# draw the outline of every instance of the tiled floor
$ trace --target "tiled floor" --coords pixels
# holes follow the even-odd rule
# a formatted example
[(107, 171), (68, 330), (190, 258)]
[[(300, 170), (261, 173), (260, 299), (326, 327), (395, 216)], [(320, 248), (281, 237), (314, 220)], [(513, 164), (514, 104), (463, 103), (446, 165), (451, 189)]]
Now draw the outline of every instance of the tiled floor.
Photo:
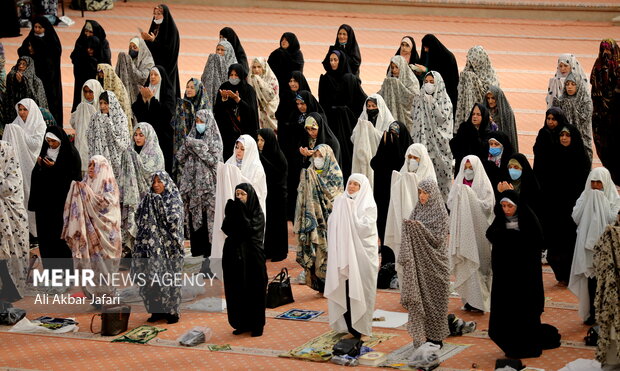
[[(522, 153), (530, 154), (537, 130), (542, 126), (547, 82), (555, 71), (557, 56), (565, 52), (575, 53), (588, 74), (591, 70), (601, 38), (620, 38), (620, 29), (609, 24), (566, 22), (380, 15), (245, 8), (220, 8), (189, 5), (172, 5), (172, 12), (182, 36), (180, 61), (181, 81), (200, 76), (209, 53), (214, 51), (219, 29), (229, 25), (237, 31), (249, 56), (267, 56), (277, 46), (280, 35), (286, 31), (294, 31), (299, 37), (306, 60), (305, 73), (314, 92), (323, 69), (320, 63), (327, 48), (334, 40), (337, 28), (342, 22), (354, 26), (361, 47), (363, 60), (361, 76), (367, 94), (378, 91), (388, 62), (403, 35), (412, 35), (420, 46), (421, 36), (434, 32), (456, 55), (460, 68), (464, 67), (466, 51), (473, 45), (480, 44), (488, 50), (502, 86), (516, 113)], [(268, 318), (263, 337), (233, 336), (224, 313), (199, 314), (185, 312), (178, 324), (161, 326), (168, 328), (150, 346), (0, 332), (0, 366), (27, 369), (208, 369), (316, 369), (339, 367), (334, 365), (313, 363), (261, 355), (220, 353), (201, 350), (158, 346), (158, 339), (173, 340), (193, 326), (202, 325), (213, 329), (214, 334), (210, 342), (263, 350), (289, 350), (330, 329), (324, 321), (296, 322)], [(594, 351), (579, 345), (588, 328), (581, 324), (574, 306), (576, 299), (567, 289), (556, 286), (552, 273), (544, 273), (547, 307), (543, 320), (559, 328), (564, 340), (571, 341), (560, 348), (545, 352), (540, 358), (523, 360), (529, 366), (555, 370), (575, 358), (593, 358)], [(87, 18), (99, 21), (107, 31), (115, 62), (118, 51), (125, 50), (129, 39), (141, 28), (148, 27), (153, 3), (117, 3), (114, 10), (100, 13), (87, 13)], [(470, 369), (474, 363), (480, 369), (491, 370), (496, 359), (504, 355), (488, 338), (465, 336), (448, 341), (473, 345), (441, 365), (447, 369)], [(66, 117), (68, 117), (73, 81), (69, 56), (83, 23), (77, 12), (68, 11), (77, 24), (71, 27), (57, 30), (63, 44), (63, 79)], [(326, 300), (306, 287), (296, 285), (294, 289), (295, 303), (277, 309), (280, 313), (291, 308), (328, 310)], [(400, 305), (398, 293), (380, 291), (377, 300), (377, 309), (405, 311)], [(379, 351), (390, 352), (408, 343), (410, 339), (405, 330), (379, 330), (399, 335), (377, 347)], [(467, 320), (477, 320), (479, 330), (487, 329), (488, 315), (469, 314), (460, 310), (460, 300), (453, 298), (450, 302), (450, 311)], [(268, 264), (270, 277), (286, 266), (294, 277), (300, 270), (291, 251), (287, 261)], [(17, 48), (23, 37), (4, 40), (8, 69), (15, 63)], [(38, 316), (31, 297), (15, 305), (29, 309), (29, 319)], [(146, 313), (133, 313), (130, 328), (145, 323)], [(81, 330), (87, 333), (91, 315), (77, 315)]]

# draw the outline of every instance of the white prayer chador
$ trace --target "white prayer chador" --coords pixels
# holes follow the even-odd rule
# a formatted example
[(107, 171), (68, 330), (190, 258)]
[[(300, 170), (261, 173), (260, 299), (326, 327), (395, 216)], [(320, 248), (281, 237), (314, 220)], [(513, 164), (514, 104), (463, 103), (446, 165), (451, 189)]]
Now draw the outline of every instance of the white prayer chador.
[[(563, 93), (566, 77), (572, 73), (584, 81), (586, 86), (590, 89), (590, 84), (588, 81), (588, 77), (581, 66), (575, 55), (568, 53), (560, 55), (558, 58), (555, 76), (549, 79), (548, 92), (546, 99), (547, 104), (547, 108), (552, 108), (554, 98), (560, 98)], [(566, 74), (562, 74), (559, 66), (562, 63), (570, 66), (570, 70)]]
[(353, 146), (352, 173), (360, 173), (364, 175), (369, 179), (371, 186), (373, 186), (374, 176), (374, 172), (369, 163), (376, 154), (378, 146), (384, 131), (388, 130), (391, 123), (395, 121), (384, 100), (379, 94), (372, 94), (366, 101), (371, 98), (375, 100), (379, 111), (377, 117), (375, 126), (368, 120), (367, 107), (365, 103), (362, 112), (352, 133), (351, 139)]
[[(16, 111), (19, 112), (19, 105), (24, 106), (28, 111), (28, 115), (25, 121), (20, 118), (19, 114), (11, 124), (7, 124), (4, 130), (3, 140), (11, 144), (19, 161), (22, 174), (24, 194), (24, 204), (27, 210), (30, 192), (32, 172), (43, 143), (46, 129), (46, 124), (39, 108), (35, 101), (29, 98), (25, 98), (18, 102), (15, 106)], [(29, 226), (30, 233), (36, 237), (36, 225), (34, 212), (28, 212)]]
[(324, 295), (328, 300), (328, 310), (330, 326), (335, 330), (341, 332), (349, 332), (343, 315), (347, 310), (345, 281), (348, 279), (351, 321), (353, 329), (365, 335), (372, 335), (372, 318), (376, 296), (376, 283), (379, 265), (378, 248), (378, 234), (376, 225), (377, 215), (377, 208), (373, 196), (372, 188), (367, 178), (361, 174), (352, 174), (348, 180), (358, 182), (361, 186), (359, 191), (353, 195), (349, 195), (346, 191), (335, 199), (333, 211), (328, 221), (328, 238), (329, 254)]
[(267, 190), (266, 175), (264, 169), (260, 160), (260, 156), (256, 142), (251, 136), (244, 134), (239, 137), (236, 142), (241, 142), (244, 146), (244, 155), (239, 167), (234, 150), (232, 156), (225, 162), (228, 164), (238, 166), (242, 174), (254, 188), (260, 203), (263, 212), (266, 213), (266, 204)]
[[(405, 161), (403, 166), (399, 172), (393, 170), (391, 181), (391, 194), (387, 217), (385, 235), (385, 240), (384, 245), (390, 247), (394, 253), (397, 261), (402, 241), (402, 221), (410, 216), (418, 201), (418, 183), (425, 179), (431, 179), (436, 181), (435, 171), (431, 160), (425, 147), (419, 143), (414, 143), (408, 147), (405, 156)], [(418, 169), (412, 170), (412, 159), (408, 159), (409, 154), (420, 158)], [(402, 267), (396, 262), (396, 270), (400, 277), (402, 273)]]
[[(464, 304), (468, 303), (475, 308), (488, 312), (490, 308), (490, 292), (492, 279), (491, 260), (491, 245), (486, 236), (486, 231), (493, 221), (493, 210), (495, 203), (495, 197), (492, 185), (479, 158), (472, 154), (462, 159), (458, 173), (453, 184), (448, 198), (447, 205), (450, 211), (450, 229), (449, 252), (451, 274), (455, 276), (454, 290), (459, 293)], [(469, 160), (473, 169), (473, 178), (471, 187), (463, 183), (465, 176), (464, 167)]]
[[(80, 155), (81, 163), (81, 170), (86, 173), (89, 161), (89, 154), (87, 137), (86, 135), (91, 117), (99, 110), (99, 95), (103, 92), (103, 88), (97, 79), (89, 79), (82, 85), (81, 103), (77, 106), (75, 111), (71, 115), (70, 124), (75, 131), (75, 135), (74, 144)], [(84, 96), (83, 89), (86, 86), (93, 91), (93, 102), (89, 103)]]
[[(572, 216), (577, 226), (577, 235), (568, 287), (579, 299), (579, 314), (584, 321), (590, 316), (590, 305), (588, 285), (588, 278), (594, 277), (593, 264), (593, 248), (605, 230), (606, 226), (614, 222), (620, 209), (620, 197), (612, 180), (609, 171), (603, 167), (599, 167), (592, 170), (586, 182), (584, 190), (577, 201), (573, 211)], [(591, 189), (591, 182), (597, 180), (603, 182), (603, 191)]]

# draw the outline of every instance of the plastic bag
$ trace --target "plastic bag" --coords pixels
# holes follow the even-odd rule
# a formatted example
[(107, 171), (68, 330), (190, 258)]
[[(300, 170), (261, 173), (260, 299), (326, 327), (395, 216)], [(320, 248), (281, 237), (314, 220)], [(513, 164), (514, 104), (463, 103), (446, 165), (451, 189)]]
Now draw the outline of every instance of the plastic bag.
[(191, 347), (204, 343), (209, 340), (212, 336), (212, 330), (208, 327), (204, 327), (198, 326), (193, 328), (178, 338), (177, 341), (180, 345)]
[(23, 319), (15, 324), (9, 331), (10, 332), (36, 333), (60, 333), (77, 332), (80, 328), (74, 324), (65, 326), (54, 330), (50, 329), (40, 326), (40, 322), (35, 320), (31, 322), (27, 318), (23, 318)]

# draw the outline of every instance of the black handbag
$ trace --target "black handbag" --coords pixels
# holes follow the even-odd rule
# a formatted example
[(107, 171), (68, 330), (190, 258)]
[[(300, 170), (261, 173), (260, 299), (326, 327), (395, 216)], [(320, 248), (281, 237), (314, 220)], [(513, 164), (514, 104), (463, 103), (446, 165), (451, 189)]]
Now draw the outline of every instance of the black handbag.
[(96, 333), (93, 329), (93, 321), (96, 316), (101, 316), (101, 328), (100, 332), (102, 336), (114, 336), (126, 331), (128, 328), (128, 323), (131, 312), (131, 306), (125, 305), (111, 305), (102, 307), (102, 313), (93, 315), (91, 319), (90, 329), (92, 333)]
[(274, 308), (294, 302), (290, 280), (287, 268), (282, 268), (281, 272), (276, 275), (273, 280), (269, 283), (267, 288), (266, 303), (266, 308)]
[(360, 353), (363, 342), (361, 339), (355, 338), (348, 338), (346, 339), (342, 339), (337, 342), (333, 347), (332, 351), (333, 355), (339, 355), (337, 356), (347, 355), (351, 357), (357, 357)]

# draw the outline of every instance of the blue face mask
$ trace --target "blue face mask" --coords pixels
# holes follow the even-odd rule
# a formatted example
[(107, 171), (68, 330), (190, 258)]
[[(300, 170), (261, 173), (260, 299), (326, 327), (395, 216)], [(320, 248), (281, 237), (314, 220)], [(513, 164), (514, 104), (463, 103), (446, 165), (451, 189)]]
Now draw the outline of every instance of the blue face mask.
[(510, 168), (509, 170), (509, 174), (512, 180), (518, 180), (521, 176), (523, 171), (515, 168)]
[(496, 157), (500, 155), (502, 151), (502, 148), (497, 147), (495, 148), (489, 148), (489, 152), (491, 156)]
[(203, 134), (205, 132), (206, 128), (206, 124), (204, 123), (197, 123), (196, 126), (196, 131), (201, 134)]

